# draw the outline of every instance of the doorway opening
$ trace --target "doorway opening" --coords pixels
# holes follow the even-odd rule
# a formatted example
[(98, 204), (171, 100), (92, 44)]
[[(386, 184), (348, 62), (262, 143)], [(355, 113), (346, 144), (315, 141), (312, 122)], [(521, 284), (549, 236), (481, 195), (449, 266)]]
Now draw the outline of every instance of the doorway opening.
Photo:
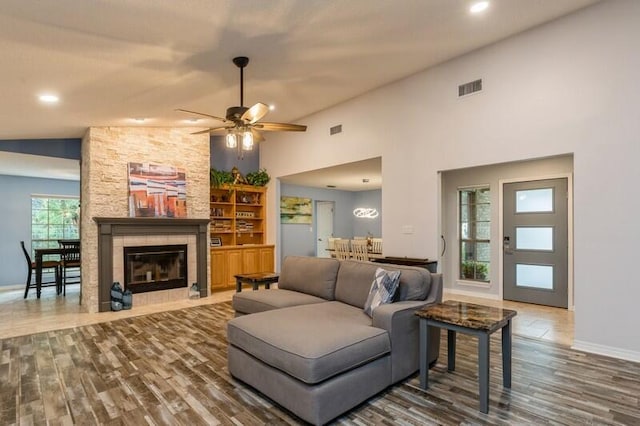
[[(555, 157), (450, 170), (441, 172), (441, 192), (440, 231), (447, 248), (440, 258), (444, 281), (444, 291), (449, 294), (499, 300), (512, 298), (505, 288), (506, 275), (504, 271), (506, 251), (512, 249), (516, 238), (504, 230), (503, 185), (520, 182), (537, 182), (556, 179), (564, 179), (568, 186), (566, 191), (558, 189), (564, 196), (567, 207), (563, 213), (567, 222), (566, 243), (556, 242), (554, 247), (565, 244), (567, 272), (566, 284), (568, 292), (562, 296), (565, 308), (573, 309), (572, 239), (572, 191), (573, 155), (565, 155)], [(463, 230), (476, 229), (475, 235), (465, 235), (467, 239), (474, 236), (477, 241), (488, 242), (489, 249), (484, 252), (474, 252), (475, 270), (464, 271), (460, 268), (463, 260), (470, 257), (469, 251), (462, 253)], [(548, 265), (542, 259), (519, 262), (521, 284), (532, 284), (524, 279), (537, 281), (543, 277), (543, 273), (549, 274), (549, 269), (535, 267)], [(488, 200), (482, 200), (485, 206), (479, 206), (477, 202), (461, 203), (460, 193), (470, 188), (488, 188), (490, 193)], [(468, 223), (461, 227), (461, 205), (465, 205), (468, 211), (481, 211), (479, 207), (490, 209), (487, 217), (476, 218), (465, 217)], [(520, 235), (520, 243), (528, 232), (536, 235), (537, 226), (545, 229), (540, 231), (545, 235), (549, 234), (549, 226), (540, 224), (529, 226), (520, 226)], [(482, 261), (482, 274), (478, 274), (477, 261)], [(537, 272), (539, 277), (523, 275), (528, 272)], [(541, 254), (547, 248), (540, 246), (536, 253)], [(529, 299), (527, 303), (548, 303)], [(478, 258), (482, 253), (486, 253), (486, 257)], [(473, 209), (465, 204), (474, 204)]]

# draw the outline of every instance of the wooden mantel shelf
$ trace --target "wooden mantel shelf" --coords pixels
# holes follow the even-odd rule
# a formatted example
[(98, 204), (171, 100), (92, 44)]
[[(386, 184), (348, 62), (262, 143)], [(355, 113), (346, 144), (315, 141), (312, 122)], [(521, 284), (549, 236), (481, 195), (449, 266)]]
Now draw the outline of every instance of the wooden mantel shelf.
[(202, 224), (206, 225), (210, 222), (210, 218), (202, 219), (176, 218), (143, 218), (121, 217), (94, 217), (93, 220), (99, 224), (128, 225), (155, 225), (159, 226), (168, 225), (176, 225), (180, 226), (187, 225), (198, 225)]

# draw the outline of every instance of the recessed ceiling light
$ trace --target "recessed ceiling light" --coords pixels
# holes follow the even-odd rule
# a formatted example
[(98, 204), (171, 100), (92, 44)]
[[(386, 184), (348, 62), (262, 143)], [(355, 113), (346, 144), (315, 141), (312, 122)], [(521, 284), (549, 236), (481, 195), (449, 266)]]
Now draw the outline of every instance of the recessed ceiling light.
[(275, 105), (271, 104), (270, 106), (269, 104), (269, 110), (271, 111), (275, 110)]
[(487, 9), (489, 5), (489, 1), (481, 1), (473, 4), (468, 10), (472, 13), (479, 13)]
[(58, 103), (59, 101), (59, 97), (53, 94), (41, 94), (43, 95), (39, 95), (39, 100), (44, 103), (51, 104)]
[(144, 118), (135, 118), (132, 120), (138, 123), (142, 123), (145, 122), (146, 119)]
[(183, 120), (184, 122), (189, 123), (196, 123), (200, 121), (200, 119), (196, 118), (189, 118), (191, 119), (187, 119)]

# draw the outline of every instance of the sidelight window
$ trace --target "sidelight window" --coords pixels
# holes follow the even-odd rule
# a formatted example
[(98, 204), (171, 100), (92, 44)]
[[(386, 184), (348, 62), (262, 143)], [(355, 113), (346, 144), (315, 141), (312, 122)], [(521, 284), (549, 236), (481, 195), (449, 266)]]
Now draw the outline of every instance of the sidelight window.
[(489, 282), (490, 270), (490, 247), (491, 213), (490, 190), (487, 186), (479, 188), (469, 188), (459, 190), (459, 230), (460, 252), (459, 275), (460, 279), (485, 282)]

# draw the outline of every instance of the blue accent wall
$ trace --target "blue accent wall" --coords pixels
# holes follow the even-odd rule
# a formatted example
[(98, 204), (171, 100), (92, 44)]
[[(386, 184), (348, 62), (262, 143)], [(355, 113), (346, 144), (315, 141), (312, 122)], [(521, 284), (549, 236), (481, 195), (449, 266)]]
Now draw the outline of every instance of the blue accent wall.
[(334, 237), (352, 238), (357, 235), (366, 236), (368, 231), (374, 236), (381, 236), (381, 217), (374, 219), (356, 219), (353, 215), (353, 208), (361, 206), (367, 206), (374, 207), (381, 211), (381, 190), (377, 190), (358, 192), (344, 191), (333, 189), (325, 189), (285, 184), (281, 184), (280, 191), (281, 196), (287, 196), (311, 198), (314, 202), (314, 215), (312, 225), (292, 224), (281, 224), (281, 255), (283, 260), (287, 255), (310, 256), (315, 256), (317, 236), (316, 229), (316, 222), (315, 201), (334, 201)]
[(28, 270), (25, 258), (20, 247), (20, 241), (24, 240), (28, 250), (30, 249), (31, 233), (31, 194), (49, 195), (80, 196), (80, 183), (76, 181), (46, 179), (25, 177), (0, 175), (0, 195), (3, 199), (2, 216), (0, 223), (0, 268), (0, 286), (15, 285), (24, 285), (26, 280)]
[(80, 160), (81, 156), (80, 152), (81, 146), (81, 139), (75, 138), (70, 138), (66, 139), (41, 139), (19, 140), (0, 140), (0, 151), (4, 151), (18, 153), (63, 158)]
[(247, 173), (259, 170), (259, 144), (255, 144), (253, 151), (243, 152), (243, 159), (238, 159), (238, 153), (236, 149), (231, 149), (226, 147), (224, 137), (220, 136), (211, 136), (211, 167), (220, 170), (230, 171), (235, 165), (245, 177)]

